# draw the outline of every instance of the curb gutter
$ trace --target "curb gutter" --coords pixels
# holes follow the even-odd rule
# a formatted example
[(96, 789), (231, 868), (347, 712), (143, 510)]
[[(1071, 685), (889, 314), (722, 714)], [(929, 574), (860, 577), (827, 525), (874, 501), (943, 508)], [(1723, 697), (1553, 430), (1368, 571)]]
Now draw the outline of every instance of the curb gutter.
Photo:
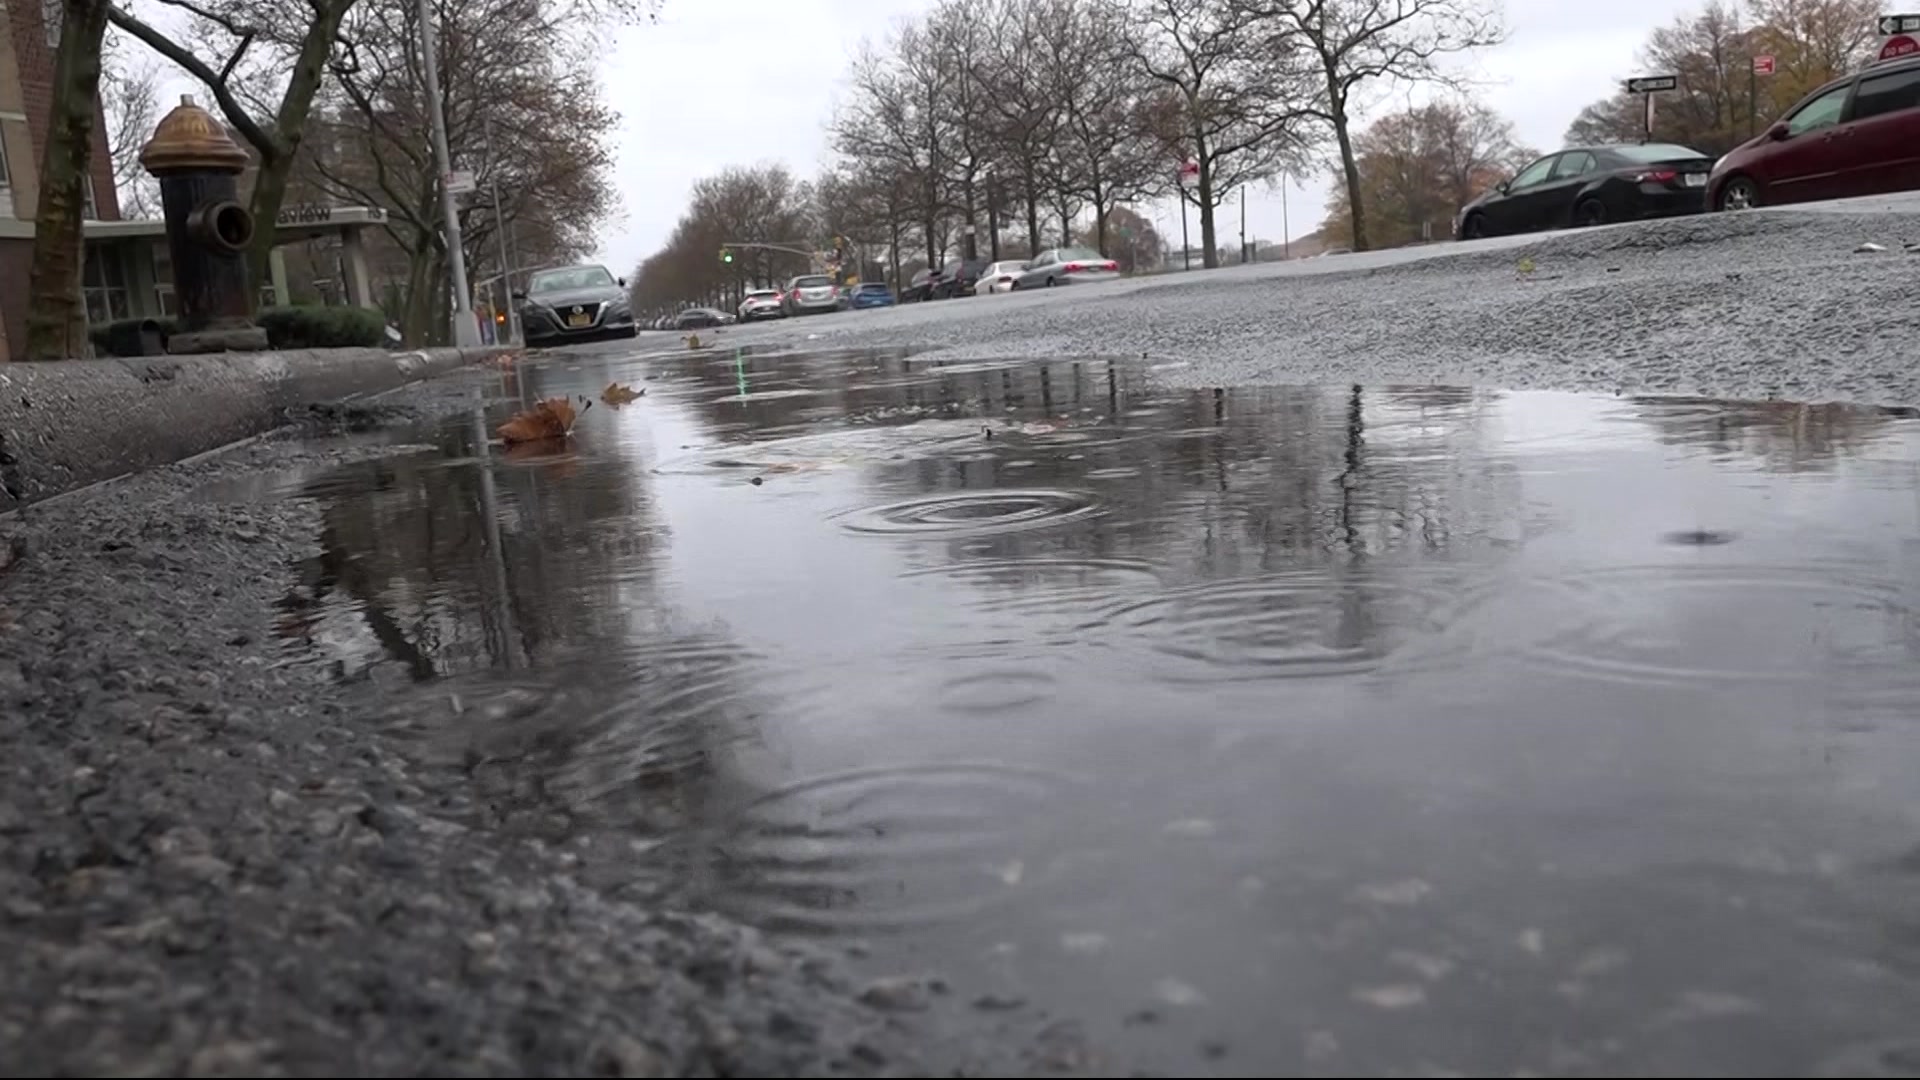
[(271, 430), (283, 423), (284, 409), (383, 392), (506, 353), (503, 347), (391, 352), (371, 348), (0, 364), (0, 514), (76, 489), (133, 472), (164, 465)]

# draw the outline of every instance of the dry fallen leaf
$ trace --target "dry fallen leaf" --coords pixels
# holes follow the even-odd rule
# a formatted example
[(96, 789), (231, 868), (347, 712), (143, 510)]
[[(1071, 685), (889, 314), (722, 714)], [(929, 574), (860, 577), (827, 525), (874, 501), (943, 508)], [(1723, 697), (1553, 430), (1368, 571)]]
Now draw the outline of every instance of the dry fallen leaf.
[[(562, 397), (543, 400), (528, 409), (516, 414), (496, 429), (496, 434), (508, 445), (547, 439), (562, 439), (570, 435), (578, 414), (572, 400)], [(589, 408), (591, 402), (583, 398)]]
[(683, 339), (685, 343), (690, 350), (697, 350), (708, 347), (705, 343), (703, 343), (697, 334), (689, 334)]
[(611, 381), (601, 394), (601, 400), (611, 406), (618, 406), (632, 402), (645, 394), (645, 388), (636, 390), (629, 386), (625, 386)]

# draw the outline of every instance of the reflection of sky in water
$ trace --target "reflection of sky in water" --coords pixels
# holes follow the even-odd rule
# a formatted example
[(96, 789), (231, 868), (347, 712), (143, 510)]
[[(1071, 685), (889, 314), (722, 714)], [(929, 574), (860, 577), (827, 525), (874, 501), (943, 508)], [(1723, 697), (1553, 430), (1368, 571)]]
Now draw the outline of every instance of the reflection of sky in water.
[[(1920, 993), (1879, 966), (1904, 892), (1878, 869), (1917, 842), (1910, 718), (1920, 701), (1913, 423), (1874, 413), (1432, 388), (1277, 388), (1162, 394), (1106, 364), (974, 365), (947, 373), (905, 357), (752, 357), (744, 402), (730, 361), (660, 363), (644, 404), (588, 414), (570, 474), (497, 467), (505, 606), (472, 542), (446, 539), (473, 512), (467, 468), (403, 472), (394, 484), (439, 514), (431, 536), (408, 511), (385, 520), (441, 554), (415, 563), (391, 533), (382, 570), (356, 583), (358, 602), (458, 625), (493, 610), (524, 625), (517, 653), (566, 692), (499, 728), (503, 746), (548, 731), (522, 763), (571, 817), (551, 828), (662, 832), (678, 846), (671, 887), (785, 929), (878, 935), (876, 966), (939, 966), (964, 992), (1020, 996), (1085, 1023), (1088, 1039), (1129, 1066), (1187, 1072), (1578, 1071), (1555, 1053), (1687, 1071), (1806, 1070), (1876, 1034), (1903, 1033)], [(540, 393), (588, 392), (622, 370), (526, 373)], [(338, 495), (333, 513), (367, 545), (380, 531), (351, 525), (354, 497)], [(459, 671), (486, 669), (488, 652), (469, 648)]]

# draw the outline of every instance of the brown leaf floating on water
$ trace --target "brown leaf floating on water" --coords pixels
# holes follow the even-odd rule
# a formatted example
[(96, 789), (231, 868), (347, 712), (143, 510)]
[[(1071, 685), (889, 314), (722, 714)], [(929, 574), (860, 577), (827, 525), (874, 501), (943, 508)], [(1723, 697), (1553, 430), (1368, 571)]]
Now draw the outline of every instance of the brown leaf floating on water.
[(602, 391), (601, 400), (611, 406), (618, 406), (630, 403), (644, 395), (646, 391), (642, 388), (637, 391), (631, 387), (622, 385), (616, 382), (610, 382), (606, 388)]
[[(564, 397), (541, 400), (528, 409), (516, 414), (496, 429), (496, 433), (507, 445), (549, 439), (564, 439), (570, 434), (578, 415), (572, 400)], [(591, 402), (583, 397), (582, 401), (590, 407)]]

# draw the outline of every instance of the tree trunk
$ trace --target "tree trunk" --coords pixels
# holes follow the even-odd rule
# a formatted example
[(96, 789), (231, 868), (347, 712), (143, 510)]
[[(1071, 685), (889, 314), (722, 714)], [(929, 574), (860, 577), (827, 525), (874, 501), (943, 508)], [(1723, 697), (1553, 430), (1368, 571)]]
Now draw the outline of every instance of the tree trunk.
[(341, 22), (355, 0), (322, 0), (315, 11), (289, 75), (289, 80), (270, 133), (276, 144), (270, 154), (262, 147), (250, 207), (256, 228), (248, 253), (250, 295), (257, 295), (259, 284), (268, 280), (270, 256), (276, 242), (276, 222), (285, 198), (291, 171), (298, 158), (306, 124), (315, 98), (322, 85)]
[(404, 343), (409, 347), (417, 348), (427, 344), (433, 316), (434, 279), (431, 274), (435, 262), (431, 243), (421, 240), (409, 251), (407, 287), (400, 327)]
[(1200, 213), (1201, 239), (1203, 247), (1203, 267), (1209, 269), (1218, 268), (1218, 257), (1216, 246), (1213, 188), (1210, 158), (1203, 153), (1197, 157), (1200, 170), (1197, 185), (1197, 200)]
[(1110, 210), (1103, 194), (1096, 194), (1094, 201), (1095, 235), (1096, 249), (1102, 257), (1108, 257), (1108, 218)]
[(54, 360), (90, 356), (86, 308), (83, 294), (85, 178), (89, 171), (101, 72), (101, 52), (109, 0), (65, 0), (44, 146), (39, 171), (39, 191), (28, 293), (27, 337), (23, 353), (28, 360)]
[(964, 179), (965, 221), (963, 227), (963, 250), (964, 258), (970, 261), (977, 259), (977, 207), (974, 177), (970, 174)]
[(1028, 258), (1034, 257), (1041, 250), (1042, 240), (1039, 227), (1039, 201), (1032, 164), (1028, 162), (1023, 173), (1028, 245)]
[(1361, 179), (1354, 152), (1344, 102), (1335, 97), (1331, 110), (1351, 212), (1352, 230), (1352, 249), (1357, 252), (1369, 250)]
[(890, 209), (888, 217), (889, 237), (889, 256), (893, 290), (897, 295), (902, 287), (901, 276), (901, 223), (897, 213)]

